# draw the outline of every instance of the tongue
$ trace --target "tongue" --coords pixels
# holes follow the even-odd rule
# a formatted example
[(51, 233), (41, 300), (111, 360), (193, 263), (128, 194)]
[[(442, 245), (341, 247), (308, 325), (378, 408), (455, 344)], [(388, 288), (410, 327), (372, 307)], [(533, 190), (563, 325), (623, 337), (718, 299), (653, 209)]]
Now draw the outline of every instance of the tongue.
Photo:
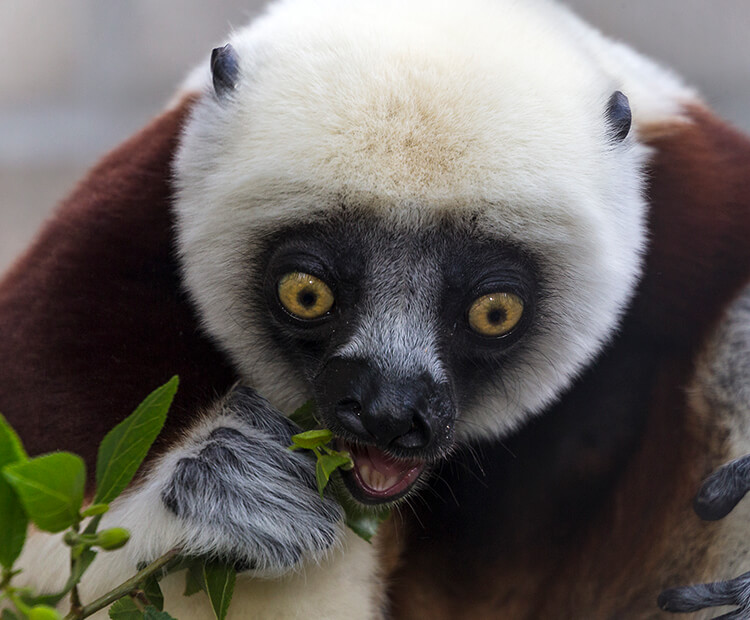
[(412, 468), (417, 463), (413, 461), (398, 460), (388, 455), (382, 451), (372, 446), (367, 446), (365, 459), (369, 459), (371, 466), (386, 477), (401, 476), (405, 474), (407, 470)]
[(355, 467), (355, 475), (360, 486), (367, 494), (381, 498), (396, 495), (407, 489), (416, 479), (419, 475), (423, 466), (421, 461), (397, 459), (372, 446), (349, 448), (353, 458)]

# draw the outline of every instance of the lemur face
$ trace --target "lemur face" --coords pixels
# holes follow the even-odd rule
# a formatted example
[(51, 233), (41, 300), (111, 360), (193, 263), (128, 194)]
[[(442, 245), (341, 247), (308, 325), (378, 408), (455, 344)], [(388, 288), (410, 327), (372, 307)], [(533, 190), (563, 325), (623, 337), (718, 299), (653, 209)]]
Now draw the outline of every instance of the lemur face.
[[(541, 41), (506, 41), (490, 28), (465, 46), (449, 15), (439, 15), (440, 24), (409, 14), (418, 29), (436, 37), (430, 46), (413, 46), (410, 39), (371, 37), (374, 25), (352, 18), (361, 32), (352, 32), (350, 21), (314, 25), (285, 20), (283, 3), (212, 56), (213, 89), (206, 88), (183, 135), (175, 167), (179, 245), (185, 283), (207, 330), (231, 357), (246, 382), (282, 410), (290, 411), (314, 397), (324, 420), (359, 463), (349, 478), (350, 491), (364, 502), (390, 501), (406, 493), (427, 465), (447, 454), (456, 441), (506, 435), (557, 397), (611, 337), (637, 283), (645, 240), (641, 186), (645, 151), (630, 135), (629, 101), (576, 49), (547, 36)], [(518, 60), (535, 55), (535, 45), (545, 45), (560, 71), (532, 63), (520, 70)], [(493, 53), (480, 57), (475, 50), (485, 47)]]
[(523, 342), (525, 331), (532, 329), (537, 296), (537, 280), (532, 258), (508, 243), (481, 237), (472, 227), (448, 218), (419, 232), (396, 226), (377, 216), (344, 209), (337, 215), (326, 214), (306, 225), (289, 226), (269, 236), (261, 263), (262, 291), (258, 291), (256, 313), (269, 315), (264, 330), (290, 367), (303, 376), (317, 402), (322, 422), (338, 436), (340, 445), (354, 456), (356, 467), (345, 478), (352, 493), (364, 502), (392, 501), (408, 491), (428, 464), (446, 455), (453, 445), (457, 426), (471, 423), (457, 414), (469, 410), (479, 394), (502, 379), (502, 367)]

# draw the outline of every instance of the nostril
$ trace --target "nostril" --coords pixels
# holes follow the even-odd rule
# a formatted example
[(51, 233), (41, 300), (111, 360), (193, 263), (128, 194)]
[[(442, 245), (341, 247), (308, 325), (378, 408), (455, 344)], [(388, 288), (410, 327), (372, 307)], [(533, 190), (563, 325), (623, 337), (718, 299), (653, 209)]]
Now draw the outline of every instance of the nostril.
[(335, 409), (337, 414), (346, 413), (353, 414), (360, 417), (362, 410), (362, 406), (358, 400), (351, 398), (346, 398), (348, 399), (343, 399), (336, 404)]
[(334, 408), (335, 414), (340, 423), (349, 431), (359, 435), (366, 434), (366, 430), (361, 419), (362, 410), (362, 406), (360, 402), (353, 398), (346, 398), (339, 401)]
[(411, 424), (409, 430), (404, 434), (394, 439), (393, 444), (401, 448), (421, 449), (425, 448), (432, 442), (432, 429), (423, 416), (416, 410), (412, 410)]

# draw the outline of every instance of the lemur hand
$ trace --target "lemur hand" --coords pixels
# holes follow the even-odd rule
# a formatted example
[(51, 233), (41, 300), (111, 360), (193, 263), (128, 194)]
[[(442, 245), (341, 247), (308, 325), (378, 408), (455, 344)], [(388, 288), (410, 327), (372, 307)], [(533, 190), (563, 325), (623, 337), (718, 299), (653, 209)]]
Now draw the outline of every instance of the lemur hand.
[(250, 388), (238, 388), (217, 409), (216, 415), (194, 429), (184, 445), (168, 459), (172, 472), (160, 498), (185, 528), (184, 550), (191, 555), (208, 555), (236, 563), (240, 569), (273, 574), (281, 573), (297, 564), (304, 557), (319, 557), (334, 543), (341, 528), (342, 511), (336, 502), (327, 497), (322, 501), (316, 487), (314, 462), (308, 454), (288, 451), (292, 435), (302, 430)]
[[(711, 607), (734, 605), (737, 609), (715, 618), (715, 620), (741, 620), (750, 618), (750, 571), (730, 580), (672, 588), (661, 593), (658, 598), (658, 604), (661, 609), (672, 612), (693, 612)], [(718, 520), (728, 515), (750, 489), (750, 455), (729, 462), (713, 472), (704, 482), (694, 501), (694, 510), (704, 520)]]

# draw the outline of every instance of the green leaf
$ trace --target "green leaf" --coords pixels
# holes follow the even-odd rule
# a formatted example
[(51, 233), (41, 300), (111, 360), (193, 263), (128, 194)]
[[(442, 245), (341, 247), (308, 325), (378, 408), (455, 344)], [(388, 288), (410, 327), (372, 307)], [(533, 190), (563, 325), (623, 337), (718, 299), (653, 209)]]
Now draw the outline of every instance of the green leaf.
[(97, 489), (94, 503), (108, 503), (118, 496), (129, 484), (163, 426), (169, 408), (176, 392), (179, 379), (175, 376), (164, 385), (152, 392), (137, 408), (134, 412), (109, 432), (99, 446), (96, 470)]
[(326, 454), (318, 455), (316, 466), (316, 479), (319, 492), (322, 498), (324, 490), (328, 483), (333, 472), (340, 467), (346, 468), (351, 466), (352, 461), (348, 454), (340, 453)]
[(9, 609), (4, 609), (1, 615), (0, 616), (0, 620), (20, 620), (19, 616)]
[(77, 522), (83, 499), (85, 480), (85, 466), (83, 460), (76, 455), (64, 452), (58, 452), (32, 459), (28, 461), (7, 465), (3, 471), (4, 477), (13, 487), (30, 519), (42, 530), (50, 532), (59, 532)]
[(81, 516), (85, 518), (86, 517), (97, 516), (101, 515), (105, 513), (109, 510), (109, 504), (104, 503), (102, 504), (93, 504), (81, 512)]
[(314, 400), (308, 400), (288, 417), (304, 430), (313, 430), (318, 424), (315, 416), (316, 410), (316, 405)]
[(191, 596), (201, 591), (205, 591), (205, 586), (203, 580), (203, 570), (202, 563), (196, 561), (187, 568), (185, 578), (185, 588), (183, 595), (187, 597)]
[(341, 468), (347, 470), (351, 470), (354, 466), (354, 462), (350, 454), (347, 452), (333, 450), (327, 447), (324, 447), (325, 452), (330, 455), (342, 459), (341, 465), (337, 465), (337, 468)]
[[(335, 450), (326, 446), (334, 437), (330, 430), (310, 430), (292, 437), (293, 445), (290, 449), (304, 448), (314, 450), (317, 458), (316, 467), (316, 481), (319, 492), (322, 497), (331, 475), (338, 468), (349, 470), (355, 465), (349, 453)], [(347, 526), (367, 542), (371, 541), (381, 523), (390, 516), (390, 511), (366, 510), (354, 505), (352, 501), (337, 497), (344, 508)], [(319, 423), (314, 419), (315, 404), (312, 400), (305, 403), (289, 417), (303, 428), (312, 428)]]
[(320, 460), (317, 460), (316, 465), (316, 480), (319, 493), (322, 499), (323, 498), (324, 490), (328, 483), (329, 479), (329, 474), (327, 474)]
[(330, 430), (322, 429), (308, 431), (298, 434), (292, 436), (292, 441), (295, 446), (306, 449), (312, 449), (326, 444), (332, 440), (333, 436), (332, 432)]
[(236, 577), (236, 570), (231, 566), (220, 563), (205, 563), (203, 569), (203, 581), (217, 620), (224, 620), (226, 616), (233, 593)]
[(85, 535), (91, 535), (95, 534), (102, 518), (102, 515), (95, 515), (90, 521), (82, 533)]
[(28, 525), (28, 518), (17, 495), (9, 483), (5, 478), (0, 477), (0, 565), (6, 569), (10, 569), (20, 554), (25, 542)]
[(155, 576), (150, 576), (145, 580), (141, 586), (147, 599), (148, 599), (149, 603), (159, 611), (163, 611), (164, 605), (164, 597), (157, 579)]
[(348, 503), (344, 506), (346, 525), (365, 541), (370, 542), (377, 531), (380, 524), (390, 516), (390, 511), (371, 511), (359, 510)]
[[(318, 480), (318, 485), (321, 495), (331, 476), (335, 470), (341, 467), (343, 468), (351, 466), (351, 459), (349, 455), (335, 454), (325, 454), (319, 456), (316, 466), (316, 477)], [(325, 483), (322, 490), (320, 487), (320, 476), (317, 471), (321, 468)]]
[(4, 417), (0, 413), (0, 468), (8, 464), (29, 459), (18, 436)]
[(144, 620), (144, 614), (138, 607), (134, 601), (128, 595), (116, 601), (109, 609), (108, 612), (109, 617), (113, 620)]
[(159, 610), (152, 606), (147, 606), (144, 611), (143, 616), (145, 620), (175, 620), (169, 613)]
[[(24, 545), (28, 526), (28, 518), (17, 495), (9, 483), (4, 477), (0, 476), (0, 565), (7, 569), (11, 568), (18, 557)], [(7, 465), (27, 460), (27, 456), (17, 435), (4, 417), (0, 414), (0, 471)]]

